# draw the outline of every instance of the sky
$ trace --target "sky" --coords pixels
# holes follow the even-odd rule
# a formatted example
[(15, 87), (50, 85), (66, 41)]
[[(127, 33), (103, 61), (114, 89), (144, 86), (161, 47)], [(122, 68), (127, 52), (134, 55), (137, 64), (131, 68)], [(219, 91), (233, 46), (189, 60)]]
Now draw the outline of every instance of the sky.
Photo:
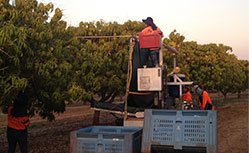
[(67, 21), (68, 25), (74, 26), (78, 26), (81, 21), (88, 22), (103, 20), (106, 22), (113, 22), (115, 21), (121, 24), (129, 20), (136, 21), (141, 21), (148, 17), (152, 17), (155, 23), (163, 32), (165, 37), (168, 37), (170, 33), (175, 29), (184, 36), (186, 41), (195, 41), (199, 44), (206, 44), (210, 43), (223, 44), (233, 48), (233, 53), (239, 58), (237, 59), (249, 60), (249, 0), (119, 0), (51, 0), (38, 0), (38, 1), (46, 4), (50, 2), (53, 3), (55, 8), (60, 8), (63, 12), (63, 20)]

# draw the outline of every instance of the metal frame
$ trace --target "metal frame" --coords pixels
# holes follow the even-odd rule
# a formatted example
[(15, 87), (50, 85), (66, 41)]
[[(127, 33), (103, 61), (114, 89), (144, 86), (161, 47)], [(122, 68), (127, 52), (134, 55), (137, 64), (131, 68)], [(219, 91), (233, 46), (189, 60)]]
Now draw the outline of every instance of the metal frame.
[[(193, 84), (193, 81), (189, 82), (184, 82), (176, 75), (178, 74), (173, 74), (174, 82), (167, 82), (167, 85), (179, 85), (180, 87), (179, 86), (180, 93), (180, 97), (182, 97), (182, 86), (185, 85), (189, 85)], [(177, 82), (178, 81), (180, 82)]]

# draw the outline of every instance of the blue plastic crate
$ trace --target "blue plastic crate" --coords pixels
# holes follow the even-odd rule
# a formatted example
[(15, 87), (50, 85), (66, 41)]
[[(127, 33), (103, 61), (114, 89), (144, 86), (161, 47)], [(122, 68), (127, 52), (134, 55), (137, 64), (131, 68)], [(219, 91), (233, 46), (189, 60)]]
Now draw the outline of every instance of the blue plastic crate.
[(133, 127), (109, 126), (92, 126), (85, 128), (81, 129), (71, 132), (70, 143), (70, 153), (140, 153), (141, 151), (142, 129), (143, 128)]
[(186, 148), (198, 149), (203, 148), (209, 153), (217, 153), (217, 111), (201, 110), (155, 110), (149, 109), (145, 111), (145, 115), (143, 131), (142, 146), (142, 152), (147, 153), (151, 152), (151, 148), (153, 145), (168, 148), (166, 147), (171, 147), (176, 150), (182, 150)]

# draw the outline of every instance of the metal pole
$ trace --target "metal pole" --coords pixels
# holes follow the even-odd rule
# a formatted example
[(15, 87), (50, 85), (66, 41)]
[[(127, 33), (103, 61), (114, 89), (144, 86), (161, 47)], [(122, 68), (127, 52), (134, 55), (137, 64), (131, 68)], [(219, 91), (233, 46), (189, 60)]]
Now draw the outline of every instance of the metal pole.
[(163, 51), (162, 50), (163, 44), (161, 36), (160, 39), (161, 43), (160, 41), (161, 46), (160, 44), (159, 57), (159, 66), (162, 67), (163, 65)]
[[(164, 101), (163, 94), (164, 89), (163, 82), (163, 76), (161, 76), (162, 78), (161, 79), (161, 83), (162, 87), (161, 91), (158, 92), (158, 104), (159, 108), (160, 108), (164, 107), (162, 106)], [(159, 40), (161, 41), (160, 44), (161, 44), (159, 52), (159, 65), (161, 68), (162, 71), (163, 69), (163, 53), (162, 48), (163, 46), (162, 39)]]
[(179, 52), (175, 49), (168, 45), (164, 44), (163, 45), (164, 47), (170, 51), (176, 54), (179, 54)]
[(81, 39), (100, 39), (103, 38), (101, 39), (112, 38), (129, 38), (133, 35), (119, 35), (115, 36), (79, 36), (76, 38)]

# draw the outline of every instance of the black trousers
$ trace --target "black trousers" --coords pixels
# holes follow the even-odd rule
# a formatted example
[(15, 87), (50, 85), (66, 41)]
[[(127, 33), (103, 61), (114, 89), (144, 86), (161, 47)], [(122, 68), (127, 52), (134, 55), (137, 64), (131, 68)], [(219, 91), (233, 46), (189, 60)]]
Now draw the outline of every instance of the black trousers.
[(155, 49), (157, 50), (150, 50), (150, 55), (149, 55), (151, 59), (154, 66), (158, 65), (159, 63), (159, 49)]
[(8, 148), (9, 146), (8, 151), (8, 153), (13, 153), (15, 152), (17, 143), (18, 143), (21, 151), (21, 153), (28, 153), (28, 143), (27, 138), (28, 136), (27, 129), (25, 130), (16, 130), (12, 128), (8, 127), (7, 130)]

